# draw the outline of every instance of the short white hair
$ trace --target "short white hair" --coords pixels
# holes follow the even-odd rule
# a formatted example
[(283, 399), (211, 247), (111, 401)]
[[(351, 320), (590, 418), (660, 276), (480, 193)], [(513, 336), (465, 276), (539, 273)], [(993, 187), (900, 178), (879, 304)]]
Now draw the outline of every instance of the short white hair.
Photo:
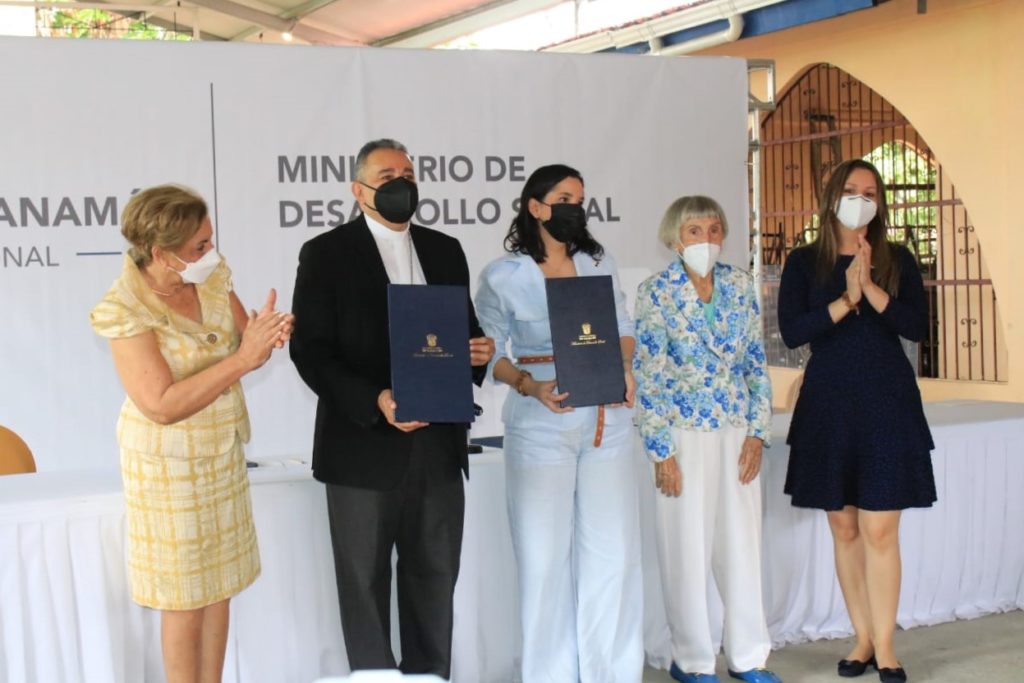
[(666, 210), (661, 221), (658, 232), (658, 238), (663, 244), (671, 249), (675, 249), (680, 241), (679, 229), (688, 221), (695, 218), (715, 217), (719, 219), (722, 227), (723, 237), (728, 234), (728, 224), (724, 211), (717, 201), (710, 197), (698, 195), (680, 197), (673, 201)]

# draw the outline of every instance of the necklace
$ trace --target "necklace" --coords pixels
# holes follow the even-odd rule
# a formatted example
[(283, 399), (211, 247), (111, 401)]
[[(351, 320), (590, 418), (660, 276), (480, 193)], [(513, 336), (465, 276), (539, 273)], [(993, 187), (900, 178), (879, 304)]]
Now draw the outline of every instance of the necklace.
[(170, 297), (175, 295), (181, 291), (184, 287), (184, 283), (178, 286), (175, 292), (165, 292), (155, 287), (150, 281), (153, 276), (149, 276), (144, 279), (151, 290), (156, 294), (163, 297)]

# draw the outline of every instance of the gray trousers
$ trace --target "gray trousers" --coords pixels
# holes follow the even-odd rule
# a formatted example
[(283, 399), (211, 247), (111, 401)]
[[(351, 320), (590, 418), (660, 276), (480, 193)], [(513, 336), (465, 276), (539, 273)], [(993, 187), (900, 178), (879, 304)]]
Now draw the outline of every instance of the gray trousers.
[[(450, 677), (453, 618), (453, 595), (459, 568), (464, 516), (464, 494), (462, 474), (453, 455), (431, 447), (429, 440), (417, 440), (407, 473), (396, 488), (383, 491), (327, 484), (327, 501), (343, 631), (351, 670), (399, 668), (403, 673), (431, 673), (446, 678)], [(392, 575), (392, 550), (397, 549), (397, 583), (401, 663), (396, 667), (391, 641), (390, 607)]]

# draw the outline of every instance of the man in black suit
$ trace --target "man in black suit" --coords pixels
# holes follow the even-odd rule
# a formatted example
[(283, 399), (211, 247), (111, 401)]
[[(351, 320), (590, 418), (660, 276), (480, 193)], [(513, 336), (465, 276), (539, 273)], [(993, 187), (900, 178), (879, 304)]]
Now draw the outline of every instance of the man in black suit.
[[(448, 235), (410, 223), (418, 201), (413, 165), (405, 147), (392, 139), (369, 141), (358, 153), (352, 191), (364, 215), (307, 241), (301, 248), (292, 310), (297, 320), (290, 347), (291, 357), (304, 381), (318, 396), (313, 451), (313, 476), (325, 483), (343, 630), (351, 669), (396, 668), (390, 640), (391, 560), (394, 547), (398, 552), (397, 584), (403, 672), (450, 676), (453, 594), (459, 567), (464, 511), (463, 473), (468, 476), (466, 425), (396, 422), (390, 383), (387, 283), (469, 285), (468, 265), (459, 242)], [(481, 383), (495, 343), (483, 335), (470, 302), (470, 353), (476, 383)]]

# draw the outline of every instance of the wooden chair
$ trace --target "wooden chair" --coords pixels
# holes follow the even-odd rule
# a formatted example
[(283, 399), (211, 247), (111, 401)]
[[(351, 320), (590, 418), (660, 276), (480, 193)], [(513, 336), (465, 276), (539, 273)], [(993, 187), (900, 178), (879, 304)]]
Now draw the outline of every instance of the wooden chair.
[(26, 443), (15, 433), (6, 427), (0, 426), (0, 475), (27, 473), (36, 473), (36, 465), (31, 451)]

